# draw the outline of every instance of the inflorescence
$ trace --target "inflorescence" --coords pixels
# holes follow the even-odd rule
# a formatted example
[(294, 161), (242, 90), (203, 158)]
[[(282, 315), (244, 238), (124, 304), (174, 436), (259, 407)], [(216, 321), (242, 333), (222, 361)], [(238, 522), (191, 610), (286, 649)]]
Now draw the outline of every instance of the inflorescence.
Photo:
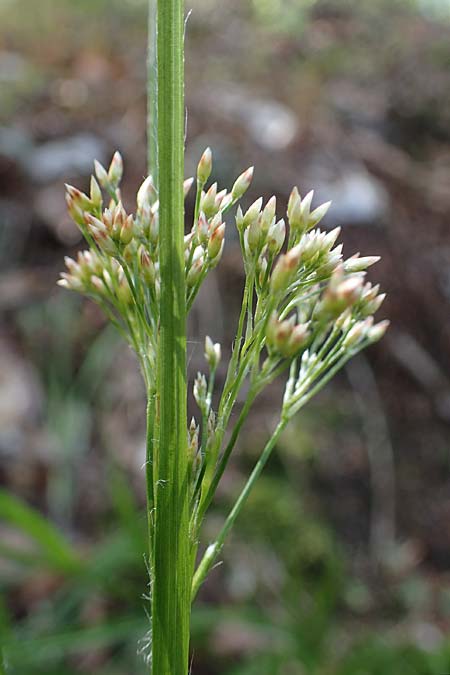
[[(199, 372), (194, 383), (194, 396), (201, 413), (201, 425), (193, 418), (188, 429), (189, 452), (192, 459), (192, 530), (194, 536), (222, 475), (243, 421), (255, 397), (281, 372), (290, 370), (281, 409), (281, 419), (285, 424), (355, 353), (383, 337), (389, 322), (374, 323), (373, 316), (385, 298), (377, 286), (365, 281), (366, 269), (379, 260), (377, 256), (361, 257), (357, 254), (344, 260), (342, 244), (337, 244), (340, 228), (322, 232), (318, 226), (330, 207), (329, 202), (312, 209), (313, 190), (301, 198), (298, 188), (293, 188), (288, 203), (286, 219), (277, 219), (275, 196), (264, 203), (260, 197), (244, 212), (237, 206), (236, 223), (246, 275), (241, 314), (223, 389), (216, 412), (211, 406), (216, 371), (221, 358), (221, 346), (206, 337), (205, 356), (209, 369), (209, 378)], [(60, 285), (88, 296), (96, 301), (138, 354), (149, 393), (155, 391), (159, 322), (160, 279), (159, 266), (159, 210), (158, 193), (151, 176), (145, 179), (138, 191), (135, 215), (128, 214), (123, 206), (120, 189), (123, 167), (121, 156), (116, 151), (108, 171), (96, 161), (89, 196), (68, 185), (66, 197), (69, 212), (88, 244), (88, 249), (79, 253), (76, 260), (66, 258), (67, 271), (61, 275)], [(193, 224), (184, 241), (187, 309), (191, 306), (208, 272), (216, 267), (222, 255), (226, 228), (223, 216), (240, 201), (252, 182), (253, 166), (238, 176), (231, 190), (219, 189), (217, 182), (206, 188), (212, 169), (212, 155), (208, 147), (198, 163)], [(244, 408), (224, 448), (224, 437), (238, 393), (246, 380), (250, 383)], [(184, 183), (185, 197), (195, 181), (189, 177)]]

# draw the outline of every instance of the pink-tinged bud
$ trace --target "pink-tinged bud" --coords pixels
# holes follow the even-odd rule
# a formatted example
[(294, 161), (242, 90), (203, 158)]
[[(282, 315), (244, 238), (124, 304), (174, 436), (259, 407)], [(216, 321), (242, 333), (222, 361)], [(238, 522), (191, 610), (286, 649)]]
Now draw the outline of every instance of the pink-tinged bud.
[(209, 224), (208, 231), (209, 235), (211, 236), (214, 232), (222, 223), (222, 216), (221, 212), (218, 212), (210, 222)]
[(140, 265), (144, 278), (148, 285), (152, 286), (155, 282), (156, 272), (154, 264), (145, 248), (142, 245), (139, 249), (139, 259)]
[(364, 338), (366, 333), (366, 326), (365, 321), (358, 321), (352, 326), (346, 335), (344, 339), (342, 344), (344, 348), (350, 348), (354, 346)]
[(217, 193), (215, 201), (215, 206), (216, 210), (220, 209), (223, 201), (227, 194), (227, 191), (228, 190), (224, 189)]
[(361, 277), (350, 277), (341, 282), (335, 290), (335, 294), (338, 299), (344, 299), (348, 304), (352, 304), (358, 300), (361, 294), (362, 286), (363, 282)]
[(243, 225), (246, 229), (253, 221), (257, 219), (260, 213), (263, 200), (261, 197), (252, 204), (246, 212), (243, 219)]
[(68, 269), (70, 274), (74, 275), (78, 274), (80, 270), (80, 266), (73, 259), (68, 256), (65, 256), (64, 259), (65, 264)]
[(120, 231), (120, 240), (122, 244), (126, 245), (130, 243), (133, 237), (134, 233), (134, 223), (133, 216), (130, 214), (126, 219)]
[(157, 195), (152, 176), (150, 174), (143, 182), (140, 187), (137, 194), (137, 203), (138, 209), (142, 210), (147, 206), (151, 206), (157, 198)]
[(86, 210), (90, 211), (93, 205), (91, 201), (88, 196), (78, 189), (67, 184), (65, 185), (67, 194), (70, 196), (75, 206), (76, 206), (84, 211)]
[(201, 185), (204, 185), (208, 180), (211, 174), (212, 168), (212, 151), (208, 146), (203, 153), (197, 167), (197, 179)]
[(292, 316), (289, 320), (279, 321), (274, 333), (274, 347), (278, 352), (284, 356), (289, 356), (290, 349), (289, 345), (294, 327), (295, 323), (295, 317)]
[(212, 217), (216, 213), (216, 209), (215, 202), (217, 194), (217, 183), (214, 183), (208, 190), (205, 195), (202, 192), (200, 207), (207, 217), (208, 218)]
[(84, 292), (85, 288), (83, 283), (77, 276), (73, 276), (64, 272), (60, 274), (61, 278), (57, 281), (58, 285), (64, 288), (75, 291), (80, 292)]
[(361, 298), (363, 279), (359, 276), (354, 276), (340, 280), (343, 274), (341, 268), (337, 268), (330, 281), (329, 285), (324, 294), (322, 302), (322, 308), (326, 314), (330, 314), (336, 316), (340, 315), (346, 308), (355, 304)]
[(105, 285), (103, 281), (100, 277), (96, 275), (92, 275), (90, 280), (91, 284), (96, 291), (102, 294), (104, 294), (105, 290)]
[(197, 226), (197, 236), (198, 240), (201, 244), (205, 244), (208, 240), (208, 222), (204, 213), (201, 211), (199, 215)]
[(107, 172), (101, 163), (96, 160), (94, 162), (95, 173), (98, 180), (98, 181), (103, 188), (107, 187), (109, 183), (108, 177), (108, 173)]
[(224, 239), (225, 231), (225, 224), (223, 223), (217, 227), (211, 236), (208, 243), (208, 255), (211, 260), (217, 257), (221, 250)]
[(89, 230), (92, 231), (95, 229), (102, 233), (106, 236), (108, 235), (108, 231), (103, 221), (89, 213), (85, 212), (84, 215), (84, 219), (87, 225)]
[(294, 326), (291, 333), (287, 343), (284, 347), (282, 353), (285, 356), (289, 358), (293, 356), (299, 352), (306, 344), (309, 338), (309, 333), (307, 324), (299, 324)]
[(384, 335), (390, 324), (390, 320), (385, 320), (378, 323), (373, 326), (368, 330), (367, 337), (371, 342), (375, 342), (381, 339)]
[(203, 256), (193, 262), (192, 266), (191, 266), (187, 275), (186, 282), (188, 288), (192, 288), (196, 284), (200, 277), (203, 270), (204, 264), (204, 260)]
[(183, 184), (184, 198), (186, 198), (191, 188), (194, 181), (194, 177), (190, 177), (186, 179), (185, 179)]
[(90, 183), (90, 199), (93, 205), (96, 209), (101, 210), (103, 202), (102, 193), (98, 183), (94, 176), (91, 176)]
[(114, 211), (112, 229), (112, 233), (115, 238), (119, 238), (121, 230), (125, 222), (127, 217), (121, 201), (119, 201)]
[(245, 193), (248, 189), (251, 183), (253, 176), (254, 170), (254, 166), (250, 167), (237, 178), (232, 188), (231, 194), (234, 202), (240, 199)]
[(66, 202), (69, 214), (76, 224), (83, 227), (85, 221), (84, 216), (84, 211), (78, 206), (77, 206), (72, 198), (69, 194), (66, 194)]
[(277, 255), (281, 249), (283, 245), (285, 240), (286, 228), (284, 219), (281, 220), (273, 224), (269, 229), (267, 237), (267, 244), (269, 253), (273, 256)]
[(110, 208), (104, 210), (102, 216), (102, 220), (105, 226), (109, 232), (111, 232), (113, 227), (113, 222), (115, 210), (115, 204), (112, 211)]
[(208, 262), (209, 269), (214, 269), (219, 263), (222, 257), (224, 248), (225, 241), (226, 240), (222, 239), (220, 248), (217, 254), (214, 258), (209, 257), (209, 264)]
[(108, 180), (112, 185), (113, 187), (117, 187), (122, 179), (123, 171), (123, 162), (120, 152), (116, 151), (113, 156), (108, 172)]

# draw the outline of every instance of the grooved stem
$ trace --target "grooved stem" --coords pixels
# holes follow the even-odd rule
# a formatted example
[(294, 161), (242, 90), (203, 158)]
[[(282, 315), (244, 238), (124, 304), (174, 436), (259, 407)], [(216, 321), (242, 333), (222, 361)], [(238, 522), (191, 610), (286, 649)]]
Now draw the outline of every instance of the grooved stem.
[(183, 187), (184, 165), (184, 62), (183, 47), (184, 13), (182, 0), (158, 0), (157, 28), (158, 100), (158, 157), (160, 212), (160, 272), (161, 276), (160, 333), (158, 355), (158, 384), (160, 399), (159, 434), (154, 460), (155, 513), (152, 594), (152, 675), (187, 675), (188, 666), (191, 567), (189, 553), (189, 498), (186, 411), (186, 320), (184, 254), (184, 210)]

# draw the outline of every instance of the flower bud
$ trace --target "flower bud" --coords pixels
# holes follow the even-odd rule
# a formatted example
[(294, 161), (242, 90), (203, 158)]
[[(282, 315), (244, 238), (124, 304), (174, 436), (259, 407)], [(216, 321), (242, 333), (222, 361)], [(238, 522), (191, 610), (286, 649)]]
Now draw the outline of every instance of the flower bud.
[(261, 217), (261, 229), (264, 234), (268, 234), (267, 233), (274, 220), (276, 211), (276, 197), (272, 196), (267, 203), (262, 212)]
[(236, 225), (239, 232), (242, 232), (244, 228), (244, 219), (242, 210), (240, 205), (239, 205), (236, 212), (236, 218), (235, 216), (236, 221)]
[(301, 249), (299, 244), (289, 250), (286, 254), (282, 254), (279, 258), (273, 270), (271, 277), (271, 290), (276, 293), (286, 288), (289, 283), (299, 264), (301, 257)]
[(350, 348), (354, 346), (364, 338), (366, 334), (367, 327), (366, 321), (358, 321), (352, 326), (346, 335), (344, 339), (342, 344), (344, 348)]
[(195, 178), (191, 177), (184, 180), (183, 184), (184, 198), (186, 198), (191, 188)]
[(190, 268), (186, 279), (186, 283), (189, 289), (190, 288), (194, 287), (200, 277), (203, 270), (204, 264), (204, 259), (202, 255), (201, 257), (194, 261)]
[(203, 192), (200, 205), (201, 210), (205, 213), (206, 217), (209, 218), (216, 214), (216, 208), (215, 203), (217, 192), (217, 183), (214, 183), (208, 190), (205, 195)]
[(211, 236), (209, 240), (207, 249), (209, 258), (212, 259), (216, 258), (219, 254), (221, 250), (223, 244), (225, 231), (225, 224), (223, 223), (218, 227), (217, 227)]
[(203, 153), (197, 167), (197, 180), (203, 185), (207, 182), (212, 170), (212, 154), (211, 150), (208, 146)]
[(373, 256), (359, 257), (359, 253), (350, 258), (344, 262), (344, 268), (347, 273), (352, 273), (364, 271), (370, 266), (376, 263), (380, 260), (380, 256)]
[(381, 339), (384, 335), (386, 331), (390, 324), (390, 320), (384, 320), (374, 325), (369, 329), (367, 333), (367, 337), (371, 342), (375, 342)]
[(205, 406), (206, 402), (207, 390), (207, 384), (205, 376), (199, 372), (198, 372), (194, 382), (193, 391), (194, 398), (197, 404), (202, 411)]
[(298, 353), (301, 348), (304, 347), (308, 340), (309, 336), (309, 332), (307, 324), (297, 324), (293, 328), (286, 345), (283, 348), (282, 354), (287, 357), (291, 357)]
[(151, 286), (154, 284), (156, 276), (156, 272), (154, 264), (147, 250), (142, 245), (139, 249), (139, 261), (142, 272), (145, 280), (148, 285)]
[(198, 451), (199, 429), (198, 425), (197, 425), (194, 417), (192, 417), (188, 430), (188, 443), (190, 455), (192, 460), (194, 460), (196, 456)]
[(151, 206), (157, 198), (157, 195), (152, 176), (150, 174), (143, 182), (140, 187), (137, 194), (137, 205), (139, 210), (143, 209), (147, 206)]
[(246, 228), (255, 220), (257, 219), (260, 213), (261, 208), (263, 200), (261, 197), (252, 204), (246, 212), (243, 219), (243, 227)]
[(222, 190), (216, 194), (215, 205), (215, 209), (217, 210), (221, 208), (222, 203), (225, 198), (227, 194), (227, 191), (228, 190), (224, 189)]
[(93, 175), (91, 176), (90, 183), (90, 199), (94, 207), (101, 211), (103, 202), (102, 193), (98, 183)]
[(295, 214), (300, 211), (301, 205), (301, 198), (297, 187), (294, 187), (292, 190), (288, 201), (287, 212), (288, 219), (290, 223), (292, 219), (296, 217)]
[(94, 167), (96, 176), (98, 180), (98, 181), (103, 188), (107, 188), (109, 184), (108, 174), (107, 172), (101, 163), (96, 160), (94, 160)]
[(267, 244), (269, 253), (273, 256), (277, 255), (281, 249), (283, 245), (285, 240), (286, 228), (284, 219), (282, 219), (272, 225), (269, 229), (267, 237)]
[(112, 233), (113, 237), (118, 238), (120, 235), (121, 230), (125, 222), (127, 217), (121, 201), (119, 201), (113, 213)]
[(315, 227), (324, 217), (328, 211), (330, 207), (332, 202), (328, 201), (328, 202), (324, 203), (318, 207), (309, 214), (308, 221), (308, 228)]
[(120, 231), (120, 240), (122, 244), (126, 245), (130, 243), (133, 237), (134, 231), (134, 223), (133, 216), (130, 214), (126, 219)]
[(120, 277), (118, 286), (117, 291), (117, 297), (123, 304), (127, 305), (131, 303), (132, 299), (132, 293), (127, 279), (124, 275), (122, 269), (122, 273)]
[(121, 180), (123, 173), (123, 162), (120, 152), (116, 151), (113, 156), (108, 172), (108, 180), (113, 187), (117, 187)]
[(73, 204), (83, 211), (90, 211), (93, 205), (89, 197), (77, 188), (74, 187), (68, 184), (65, 185), (67, 194), (72, 198)]
[(199, 215), (197, 226), (197, 236), (198, 240), (201, 244), (205, 244), (208, 240), (208, 223), (205, 215), (202, 210)]
[(85, 223), (84, 212), (69, 194), (66, 194), (66, 198), (65, 196), (68, 211), (71, 217), (76, 224), (82, 227)]
[(215, 371), (221, 359), (221, 347), (219, 343), (213, 343), (210, 337), (206, 335), (205, 342), (205, 357), (207, 361), (211, 371)]
[(254, 167), (250, 167), (237, 178), (232, 188), (231, 194), (234, 202), (240, 199), (245, 193), (249, 187), (251, 183), (253, 177)]
[(246, 232), (248, 248), (250, 253), (257, 253), (260, 247), (263, 242), (263, 234), (261, 226), (261, 218), (257, 218), (251, 222)]

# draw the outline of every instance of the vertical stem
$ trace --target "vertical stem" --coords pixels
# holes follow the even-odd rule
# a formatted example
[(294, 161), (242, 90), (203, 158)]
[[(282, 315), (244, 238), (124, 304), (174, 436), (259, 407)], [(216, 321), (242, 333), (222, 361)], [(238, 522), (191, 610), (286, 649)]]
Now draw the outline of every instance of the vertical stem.
[(157, 0), (149, 0), (148, 7), (148, 35), (147, 58), (147, 172), (153, 176), (154, 184), (158, 190), (158, 114), (158, 80), (157, 57)]
[(183, 0), (158, 0), (157, 60), (158, 64), (158, 149), (160, 216), (160, 271), (161, 277), (160, 334), (158, 360), (158, 380), (160, 400), (159, 436), (155, 453), (156, 478), (155, 489), (154, 568), (152, 588), (152, 675), (187, 675), (188, 665), (191, 569), (189, 553), (189, 494), (186, 416), (186, 315), (184, 257), (184, 211), (183, 188), (184, 160), (184, 59), (183, 50), (184, 15)]

